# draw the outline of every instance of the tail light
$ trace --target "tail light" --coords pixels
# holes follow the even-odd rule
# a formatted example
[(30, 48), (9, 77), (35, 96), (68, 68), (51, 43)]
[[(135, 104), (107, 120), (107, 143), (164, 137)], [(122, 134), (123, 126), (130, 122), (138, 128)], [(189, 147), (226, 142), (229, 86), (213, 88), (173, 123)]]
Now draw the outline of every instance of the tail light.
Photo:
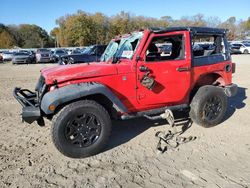
[(235, 73), (236, 68), (236, 64), (234, 63), (232, 63), (232, 73)]

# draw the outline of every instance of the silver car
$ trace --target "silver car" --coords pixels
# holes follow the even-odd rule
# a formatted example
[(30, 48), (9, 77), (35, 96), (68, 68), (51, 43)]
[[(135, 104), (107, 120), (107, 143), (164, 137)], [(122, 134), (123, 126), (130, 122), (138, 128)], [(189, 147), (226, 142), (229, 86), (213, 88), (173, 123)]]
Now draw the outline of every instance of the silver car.
[(14, 53), (12, 61), (13, 64), (27, 64), (32, 63), (36, 60), (35, 59), (34, 55), (30, 52), (16, 52), (18, 53)]
[(3, 61), (11, 61), (13, 57), (13, 53), (11, 52), (4, 52), (1, 54), (3, 58)]

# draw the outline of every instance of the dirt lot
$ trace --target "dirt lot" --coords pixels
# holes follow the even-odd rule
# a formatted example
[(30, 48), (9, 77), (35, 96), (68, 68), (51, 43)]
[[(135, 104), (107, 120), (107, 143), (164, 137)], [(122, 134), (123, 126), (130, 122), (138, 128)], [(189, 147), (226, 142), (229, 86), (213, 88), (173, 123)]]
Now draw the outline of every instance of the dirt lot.
[(196, 140), (179, 146), (177, 149), (160, 154), (155, 151), (157, 140), (154, 136), (157, 131), (169, 128), (161, 122), (159, 123), (141, 119), (122, 122), (115, 122), (110, 142), (106, 151), (96, 156), (84, 159), (70, 159), (60, 154), (53, 146), (50, 135), (50, 127), (51, 123), (47, 121), (47, 127), (40, 127), (35, 124), (30, 125), (22, 123), (19, 115), (21, 107), (12, 96), (12, 91), (15, 86), (20, 86), (33, 89), (37, 81), (40, 69), (52, 65), (26, 65), (14, 66), (9, 63), (0, 65), (0, 187), (130, 187), (202, 187), (250, 187), (250, 112), (249, 101), (250, 73), (250, 55), (242, 55), (232, 57), (237, 64), (237, 72), (234, 76), (234, 82), (239, 85), (239, 94), (230, 100), (230, 105), (225, 121), (220, 125), (209, 129), (205, 129), (194, 124), (183, 135), (188, 136), (197, 136)]

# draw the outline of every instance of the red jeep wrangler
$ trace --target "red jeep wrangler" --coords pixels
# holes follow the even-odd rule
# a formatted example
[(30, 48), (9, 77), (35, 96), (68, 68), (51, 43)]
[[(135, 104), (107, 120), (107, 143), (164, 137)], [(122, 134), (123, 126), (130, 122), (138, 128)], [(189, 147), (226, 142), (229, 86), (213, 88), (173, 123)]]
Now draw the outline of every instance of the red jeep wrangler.
[(232, 62), (226, 37), (226, 30), (214, 28), (186, 27), (173, 27), (175, 28), (151, 29), (131, 33), (111, 40), (99, 63), (75, 65), (58, 66), (41, 70), (41, 75), (36, 88), (36, 92), (19, 88), (14, 88), (14, 96), (23, 107), (22, 112), (22, 119), (29, 123), (36, 121), (40, 125), (44, 124), (43, 117), (47, 118), (53, 121), (52, 134), (53, 142), (58, 150), (63, 154), (69, 157), (77, 158), (90, 156), (98, 153), (105, 147), (111, 132), (111, 119), (127, 119), (139, 117), (144, 117), (155, 120), (161, 118), (166, 109), (173, 110), (189, 109), (190, 118), (197, 124), (206, 127), (214, 126), (222, 122), (227, 108), (227, 97), (234, 96), (237, 92), (237, 85), (232, 84), (232, 74), (235, 70), (235, 66)]

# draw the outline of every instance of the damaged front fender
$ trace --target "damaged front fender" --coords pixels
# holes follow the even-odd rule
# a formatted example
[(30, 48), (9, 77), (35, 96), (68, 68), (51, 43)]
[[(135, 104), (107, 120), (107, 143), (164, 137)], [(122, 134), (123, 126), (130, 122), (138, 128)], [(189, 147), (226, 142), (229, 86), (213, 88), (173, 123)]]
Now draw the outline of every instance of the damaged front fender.
[(113, 104), (113, 106), (118, 112), (125, 113), (127, 112), (127, 109), (119, 99), (114, 95), (112, 91), (102, 84), (93, 82), (88, 82), (90, 83), (85, 83), (69, 85), (52, 91), (45, 94), (42, 99), (41, 104), (41, 108), (44, 113), (48, 115), (53, 114), (55, 110), (58, 106), (68, 102), (88, 96), (96, 94), (101, 94), (107, 97)]

